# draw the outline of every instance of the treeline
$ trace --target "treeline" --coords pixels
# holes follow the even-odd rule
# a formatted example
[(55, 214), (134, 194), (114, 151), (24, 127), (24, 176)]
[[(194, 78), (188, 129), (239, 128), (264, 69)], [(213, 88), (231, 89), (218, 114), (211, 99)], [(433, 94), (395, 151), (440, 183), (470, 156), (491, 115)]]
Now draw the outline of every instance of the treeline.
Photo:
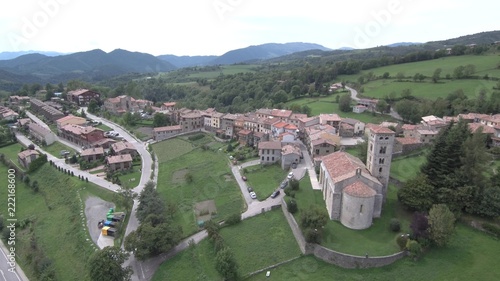
[(492, 157), (487, 147), (488, 143), (487, 136), (479, 130), (473, 133), (469, 130), (468, 125), (463, 119), (456, 124), (452, 123), (441, 131), (419, 172), (415, 177), (407, 181), (403, 187), (398, 191), (398, 198), (407, 208), (416, 211), (427, 212), (434, 204), (445, 204), (457, 216), (463, 213), (479, 215), (489, 217), (500, 217), (500, 175), (495, 167), (491, 167)]

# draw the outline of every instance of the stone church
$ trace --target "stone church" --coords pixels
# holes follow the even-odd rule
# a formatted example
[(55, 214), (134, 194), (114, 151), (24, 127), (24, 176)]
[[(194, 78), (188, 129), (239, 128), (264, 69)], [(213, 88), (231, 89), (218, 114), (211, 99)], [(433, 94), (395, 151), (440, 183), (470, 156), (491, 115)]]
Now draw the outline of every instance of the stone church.
[(343, 151), (338, 151), (323, 157), (320, 169), (320, 176), (319, 180), (329, 217), (333, 220), (338, 220), (345, 226), (352, 229), (365, 229), (371, 226), (373, 218), (377, 218), (381, 216), (382, 206), (385, 201), (387, 192), (395, 133), (386, 127), (376, 126), (370, 129), (368, 141), (367, 156), (366, 166), (359, 159)]

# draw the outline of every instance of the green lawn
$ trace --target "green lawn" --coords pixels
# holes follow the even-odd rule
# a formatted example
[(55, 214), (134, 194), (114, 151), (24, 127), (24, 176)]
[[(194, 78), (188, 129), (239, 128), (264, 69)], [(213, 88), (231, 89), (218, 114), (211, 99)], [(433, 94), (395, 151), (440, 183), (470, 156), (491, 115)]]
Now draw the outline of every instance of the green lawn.
[(134, 166), (132, 172), (128, 173), (118, 176), (120, 180), (121, 184), (124, 188), (132, 188), (136, 187), (139, 183), (141, 178), (141, 172), (139, 172), (139, 170), (141, 166)]
[(247, 178), (247, 184), (253, 188), (257, 196), (257, 199), (262, 201), (269, 197), (275, 190), (279, 188), (280, 183), (285, 179), (288, 173), (288, 170), (283, 170), (279, 164), (273, 164), (275, 165), (265, 166), (258, 165), (245, 168), (246, 172), (244, 174)]
[(497, 239), (481, 232), (476, 231), (459, 223), (456, 228), (456, 233), (448, 247), (440, 249), (432, 249), (419, 260), (415, 262), (409, 259), (405, 259), (381, 268), (365, 269), (345, 269), (326, 263), (311, 256), (306, 256), (271, 270), (271, 278), (265, 278), (265, 271), (246, 280), (250, 281), (273, 280), (279, 281), (298, 280), (314, 280), (318, 281), (337, 280), (402, 280), (406, 281), (435, 280), (500, 280), (500, 271), (496, 270), (498, 263), (496, 257), (500, 249), (500, 245)]
[[(20, 181), (19, 174), (16, 180), (16, 216), (19, 222), (29, 218), (32, 222), (28, 228), (17, 227), (16, 246), (17, 261), (31, 280), (36, 280), (33, 262), (30, 258), (34, 253), (32, 241), (36, 240), (36, 247), (41, 251), (48, 262), (52, 263), (56, 273), (57, 280), (88, 280), (86, 264), (88, 258), (93, 252), (93, 245), (86, 239), (90, 239), (88, 232), (82, 225), (80, 214), (81, 208), (77, 190), (81, 190), (80, 195), (83, 201), (88, 195), (97, 196), (107, 201), (114, 202), (117, 198), (115, 194), (99, 188), (91, 183), (82, 182), (76, 177), (71, 177), (60, 172), (46, 163), (35, 172), (29, 175), (31, 182), (36, 180), (39, 184), (40, 189), (38, 193), (34, 193), (30, 188)], [(6, 179), (6, 167), (0, 164), (0, 178)], [(1, 188), (0, 197), (6, 198), (7, 189)], [(0, 213), (5, 217), (6, 208), (1, 208)], [(118, 203), (117, 209), (123, 209)]]
[(22, 167), (21, 166), (18, 161), (18, 157), (17, 154), (22, 151), (20, 150), (25, 148), (25, 147), (18, 143), (13, 143), (15, 144), (10, 145), (0, 148), (0, 153), (5, 155), (6, 158), (11, 159), (13, 163), (17, 165), (18, 167)]
[[(338, 221), (328, 221), (323, 231), (323, 237), (321, 245), (334, 250), (354, 255), (364, 255), (367, 253), (373, 256), (377, 256), (393, 254), (400, 251), (395, 241), (398, 234), (390, 231), (389, 224), (391, 218), (398, 218), (402, 224), (402, 228), (406, 233), (408, 230), (408, 215), (400, 207), (397, 201), (396, 188), (390, 185), (386, 203), (383, 207), (381, 218), (374, 219), (373, 224), (370, 228), (363, 230), (352, 230), (344, 226)], [(300, 216), (301, 210), (308, 209), (314, 205), (326, 208), (321, 191), (311, 189), (310, 184), (308, 180), (302, 180), (300, 183), (300, 188), (295, 197), (298, 205), (299, 211), (294, 216), (300, 225)]]
[(99, 125), (95, 127), (98, 128), (106, 132), (107, 131), (112, 131), (113, 129), (104, 124), (100, 123), (102, 124)]
[(422, 150), (409, 156), (404, 156), (396, 158), (393, 158), (391, 166), (391, 177), (392, 177), (400, 181), (404, 182), (411, 178), (415, 176), (419, 170), (421, 166), (426, 160), (426, 154), (427, 150)]
[(174, 159), (193, 150), (194, 146), (191, 143), (180, 138), (176, 138), (156, 143), (152, 145), (153, 150), (158, 158), (160, 163), (164, 163)]
[(153, 149), (158, 156), (160, 164), (159, 169), (158, 190), (165, 200), (178, 207), (175, 219), (182, 227), (184, 236), (188, 236), (198, 230), (193, 206), (198, 202), (208, 200), (214, 200), (217, 210), (216, 220), (221, 220), (231, 214), (242, 212), (245, 207), (240, 190), (231, 172), (226, 154), (215, 150), (204, 150), (200, 147), (196, 148), (189, 142), (177, 138), (158, 143), (153, 145)]
[(75, 152), (75, 150), (65, 145), (58, 141), (57, 141), (48, 146), (42, 147), (43, 150), (52, 155), (59, 158), (63, 158), (60, 153), (62, 150), (66, 150), (70, 152), (70, 155), (73, 155)]
[[(243, 276), (255, 271), (280, 262), (296, 257), (300, 255), (300, 251), (294, 237), (284, 216), (280, 208), (279, 209), (242, 221), (240, 224), (223, 228), (220, 232), (225, 242), (232, 250), (239, 267), (239, 273)], [(207, 238), (199, 244), (180, 253), (170, 260), (162, 264), (155, 274), (152, 280), (221, 280), (221, 278), (215, 270), (215, 261), (214, 263), (215, 252), (212, 244)]]

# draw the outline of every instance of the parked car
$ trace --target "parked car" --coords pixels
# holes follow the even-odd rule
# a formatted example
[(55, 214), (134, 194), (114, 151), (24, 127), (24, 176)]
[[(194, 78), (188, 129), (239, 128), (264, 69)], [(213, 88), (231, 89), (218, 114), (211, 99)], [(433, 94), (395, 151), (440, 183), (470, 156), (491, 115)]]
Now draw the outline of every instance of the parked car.
[(273, 192), (271, 196), (271, 198), (275, 198), (280, 194), (280, 190), (277, 190)]
[(280, 189), (283, 189), (287, 187), (288, 183), (287, 179), (286, 181), (285, 179), (280, 185)]
[(246, 176), (242, 176), (242, 180), (244, 181), (248, 181), (247, 180)]
[(253, 192), (253, 191), (252, 187), (248, 186), (247, 188), (248, 192)]
[(293, 172), (290, 172), (287, 177), (287, 179), (292, 179), (293, 177)]
[(256, 199), (257, 198), (256, 193), (252, 191), (251, 193), (250, 191), (250, 196), (252, 199)]

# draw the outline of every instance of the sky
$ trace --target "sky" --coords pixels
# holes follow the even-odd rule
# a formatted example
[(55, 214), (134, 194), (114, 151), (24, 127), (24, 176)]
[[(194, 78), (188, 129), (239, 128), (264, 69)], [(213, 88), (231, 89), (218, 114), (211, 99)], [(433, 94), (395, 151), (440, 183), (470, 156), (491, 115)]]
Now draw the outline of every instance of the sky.
[(344, 1), (326, 0), (186, 0), (171, 1), (145, 0), (103, 0), (23, 0), (19, 1), (1, 1), (0, 6), (0, 52), (36, 50), (67, 53), (100, 49), (109, 52), (117, 48), (157, 55), (167, 54), (182, 55), (221, 55), (230, 50), (267, 43), (307, 42), (320, 44), (328, 48), (335, 49), (342, 47), (367, 48), (399, 42), (424, 42), (447, 39), (485, 31), (500, 30), (500, 21), (498, 15), (500, 1), (486, 0), (348, 0)]

